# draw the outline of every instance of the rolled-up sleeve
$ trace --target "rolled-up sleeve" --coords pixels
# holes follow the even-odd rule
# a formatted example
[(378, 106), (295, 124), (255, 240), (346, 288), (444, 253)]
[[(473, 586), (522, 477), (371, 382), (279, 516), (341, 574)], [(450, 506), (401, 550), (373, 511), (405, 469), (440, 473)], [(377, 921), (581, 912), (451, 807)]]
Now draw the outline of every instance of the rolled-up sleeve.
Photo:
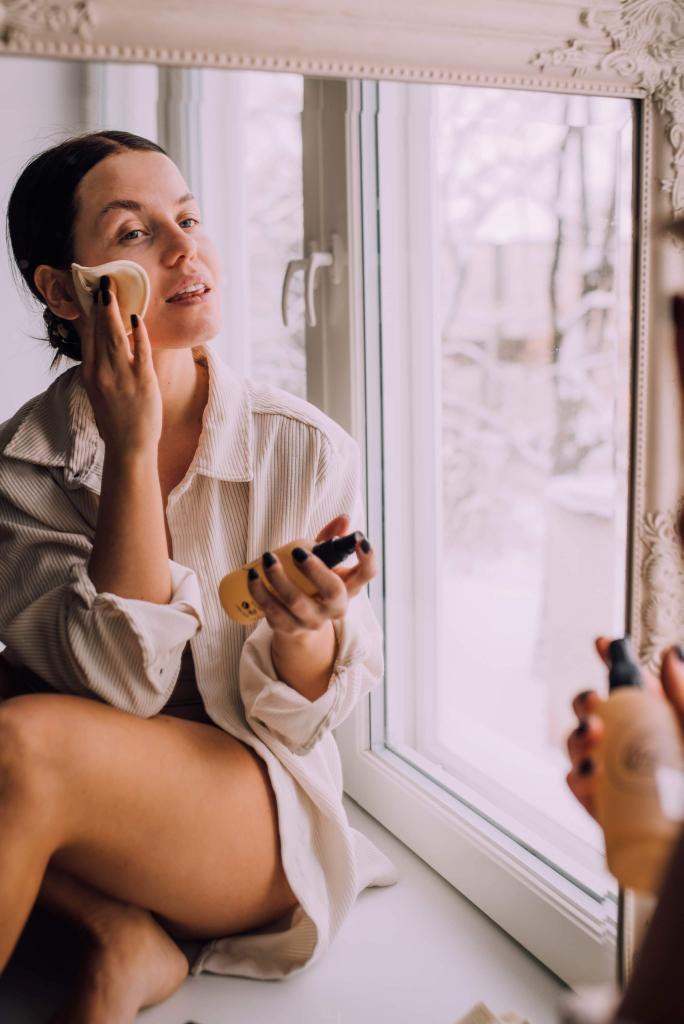
[[(382, 634), (365, 592), (351, 598), (345, 617), (334, 623), (337, 642), (337, 654), (326, 693), (312, 702), (278, 677), (271, 657), (272, 630), (265, 620), (261, 621), (245, 642), (240, 660), (240, 689), (248, 722), (263, 736), (265, 730), (295, 753), (304, 755), (313, 747), (325, 732), (338, 726), (351, 712), (357, 703), (381, 680), (383, 672)], [(360, 494), (358, 449), (350, 437), (343, 435), (335, 446), (324, 446), (316, 490), (316, 499), (312, 504), (308, 536), (314, 536), (338, 514), (350, 514), (352, 528), (362, 528), (363, 520)]]
[[(173, 591), (169, 603), (163, 605), (96, 591), (86, 569), (92, 546), (87, 535), (65, 527), (63, 496), (55, 493), (54, 507), (58, 525), (52, 525), (37, 510), (35, 516), (0, 494), (0, 641), (6, 645), (11, 659), (29, 668), (58, 691), (97, 698), (113, 706), (142, 717), (150, 717), (160, 711), (176, 681), (185, 644), (202, 626), (203, 615), (199, 584), (193, 570), (169, 560)], [(43, 487), (36, 490), (45, 498)]]

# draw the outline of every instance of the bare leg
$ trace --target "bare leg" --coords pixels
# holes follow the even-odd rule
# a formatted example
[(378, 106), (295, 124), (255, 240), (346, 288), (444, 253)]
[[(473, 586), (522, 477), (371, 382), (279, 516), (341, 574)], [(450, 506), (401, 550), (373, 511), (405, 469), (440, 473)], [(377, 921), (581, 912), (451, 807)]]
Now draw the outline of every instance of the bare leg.
[[(0, 848), (0, 954), (6, 960), (40, 888), (41, 900), (81, 924), (92, 938), (95, 955), (88, 962), (89, 976), (80, 993), (87, 995), (88, 1007), (65, 1018), (72, 1021), (131, 1021), (139, 1005), (165, 997), (182, 981), (188, 966), (181, 953), (143, 907), (149, 907), (184, 935), (203, 937), (229, 934), (278, 917), (295, 903), (281, 869), (274, 800), (262, 763), (235, 740), (213, 727), (161, 718), (145, 721), (79, 698), (52, 695), (20, 698), (4, 706), (13, 716), (1, 715), (3, 760), (0, 790), (0, 830), (12, 840)], [(120, 1003), (124, 991), (131, 996), (130, 1011)], [(50, 860), (62, 867), (62, 873), (44, 869)], [(12, 770), (32, 764), (30, 773)]]
[(75, 984), (67, 999), (50, 1024), (83, 1024), (134, 1019), (138, 1009), (165, 1000), (181, 985), (188, 973), (188, 962), (179, 948), (146, 910), (112, 899), (51, 865), (46, 873), (38, 900), (40, 905), (69, 919), (82, 933), (88, 947)]
[[(133, 1005), (133, 1010), (162, 1001), (170, 996), (187, 976), (188, 964), (182, 952), (146, 911), (113, 899), (49, 864), (44, 875), (37, 901), (38, 905), (68, 919), (81, 933), (88, 947), (79, 979), (64, 1005), (50, 1024), (76, 1024), (101, 1019), (107, 1003), (111, 1006), (120, 992), (125, 996), (123, 1003)], [(0, 655), (0, 701), (36, 691), (28, 687), (40, 687), (41, 679), (11, 670)], [(123, 1004), (118, 1012), (121, 1019), (131, 1015)], [(137, 988), (128, 984), (130, 978), (140, 980)], [(41, 692), (50, 692), (46, 686)]]

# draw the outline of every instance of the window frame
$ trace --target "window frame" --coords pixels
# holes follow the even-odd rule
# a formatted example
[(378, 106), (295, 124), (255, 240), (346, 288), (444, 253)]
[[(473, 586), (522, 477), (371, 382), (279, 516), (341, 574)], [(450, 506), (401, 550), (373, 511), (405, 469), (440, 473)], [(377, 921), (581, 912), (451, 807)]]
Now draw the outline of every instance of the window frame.
[[(624, 916), (617, 923), (610, 902), (600, 902), (533, 856), (461, 801), (457, 800), (390, 751), (374, 748), (371, 742), (371, 717), (383, 714), (377, 698), (370, 695), (335, 732), (343, 766), (346, 793), (385, 826), (549, 968), (570, 985), (601, 982), (619, 973), (616, 951), (630, 944), (621, 933)], [(381, 396), (376, 298), (377, 268), (363, 264), (364, 232), (367, 252), (377, 250), (377, 240), (367, 236), (378, 231), (376, 201), (360, 181), (359, 134), (352, 121), (358, 116), (367, 147), (373, 144), (373, 112), (362, 109), (363, 82), (349, 82), (347, 109), (344, 116), (344, 196), (339, 162), (330, 178), (319, 172), (317, 207), (326, 210), (330, 221), (346, 216), (350, 276), (346, 284), (352, 312), (346, 328), (337, 330), (328, 323), (324, 346), (348, 372), (340, 376), (327, 361), (308, 397), (349, 430), (360, 444), (364, 460), (369, 534), (379, 555), (382, 570), (368, 591), (377, 614), (384, 621), (383, 591), (389, 565), (383, 554), (395, 547), (398, 539), (387, 536), (382, 519), (382, 468), (377, 459)], [(643, 392), (647, 345), (644, 308), (650, 299), (643, 265), (648, 256), (643, 227), (650, 214), (650, 190), (644, 185), (646, 142), (652, 132), (652, 103), (628, 85), (619, 94), (638, 101), (641, 131), (635, 151), (640, 157), (635, 191), (638, 237), (635, 246), (634, 277), (636, 283), (633, 395)], [(645, 407), (643, 401), (635, 405), (630, 496), (629, 619), (638, 620), (634, 519), (638, 512), (638, 479), (645, 453), (643, 444)], [(321, 118), (319, 148), (325, 152), (335, 134), (341, 131), (339, 103), (336, 116), (328, 116), (326, 90), (342, 84), (320, 81), (321, 101), (327, 115)], [(529, 83), (509, 83), (510, 87), (530, 88)]]

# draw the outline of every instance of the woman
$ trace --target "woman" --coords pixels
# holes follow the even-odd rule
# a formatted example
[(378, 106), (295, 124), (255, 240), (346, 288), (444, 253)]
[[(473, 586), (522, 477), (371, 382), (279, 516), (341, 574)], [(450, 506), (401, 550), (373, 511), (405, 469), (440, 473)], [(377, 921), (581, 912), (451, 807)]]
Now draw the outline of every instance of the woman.
[[(339, 756), (330, 731), (382, 675), (380, 633), (362, 589), (375, 573), (374, 552), (362, 541), (354, 568), (331, 571), (311, 554), (301, 565), (319, 592), (314, 599), (289, 582), (270, 549), (297, 537), (335, 537), (360, 519), (358, 454), (349, 436), (315, 408), (282, 392), (238, 379), (205, 344), (219, 332), (219, 266), (195, 201), (175, 165), (157, 145), (134, 135), (108, 131), (71, 139), (37, 156), (22, 173), (9, 200), (8, 225), (14, 256), (27, 286), (44, 305), (50, 343), (61, 353), (80, 361), (0, 427), (0, 634), (12, 676), (10, 693), (33, 688), (0, 704), (0, 964), (4, 968), (36, 899), (76, 921), (92, 940), (83, 975), (62, 1017), (71, 1023), (133, 1020), (139, 1007), (163, 1000), (183, 982), (189, 964), (170, 937), (207, 940), (191, 970), (280, 978), (322, 955), (362, 887), (394, 881), (390, 862), (348, 826), (343, 808)], [(112, 281), (102, 278), (92, 317), (85, 317), (75, 298), (69, 264), (93, 266), (117, 259), (134, 259), (151, 279), (151, 305), (128, 339)], [(257, 581), (249, 586), (266, 617), (251, 631), (230, 621), (217, 602), (220, 577), (261, 554), (275, 597)]]

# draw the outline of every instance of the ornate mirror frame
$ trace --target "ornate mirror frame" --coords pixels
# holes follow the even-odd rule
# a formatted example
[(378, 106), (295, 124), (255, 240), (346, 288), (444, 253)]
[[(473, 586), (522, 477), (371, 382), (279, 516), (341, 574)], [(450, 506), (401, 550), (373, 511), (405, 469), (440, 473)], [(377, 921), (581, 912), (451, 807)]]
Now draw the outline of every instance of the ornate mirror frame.
[(441, 0), (347, 0), (343, 5), (323, 0), (237, 2), (233, 0), (194, 0), (191, 7), (172, 0), (3, 0), (0, 4), (0, 55), (151, 63), (174, 66), (264, 69), (335, 78), (370, 78), (553, 90), (633, 98), (639, 106), (638, 231), (635, 245), (634, 354), (631, 534), (632, 541), (628, 619), (642, 658), (654, 663), (664, 646), (681, 638), (680, 625), (684, 618), (684, 570), (675, 528), (676, 512), (682, 492), (680, 386), (673, 339), (671, 295), (684, 291), (682, 250), (665, 228), (674, 216), (684, 217), (684, 5), (678, 0), (481, 0), (477, 5)]

